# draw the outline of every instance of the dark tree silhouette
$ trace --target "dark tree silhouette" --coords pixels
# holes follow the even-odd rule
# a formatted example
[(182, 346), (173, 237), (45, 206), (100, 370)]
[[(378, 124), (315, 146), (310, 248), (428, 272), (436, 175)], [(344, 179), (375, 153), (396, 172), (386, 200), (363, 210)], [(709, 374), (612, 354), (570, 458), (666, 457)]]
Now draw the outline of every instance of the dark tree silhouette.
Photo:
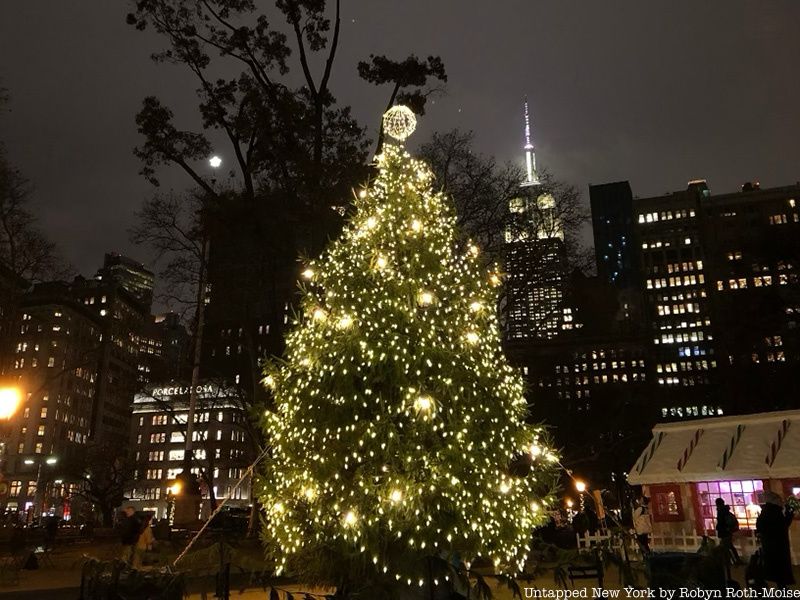
[(115, 512), (125, 498), (125, 486), (133, 476), (133, 463), (126, 458), (120, 456), (118, 449), (107, 444), (91, 444), (65, 461), (60, 470), (63, 477), (77, 484), (74, 488), (73, 494), (85, 500), (100, 513), (103, 526), (108, 527), (113, 524)]

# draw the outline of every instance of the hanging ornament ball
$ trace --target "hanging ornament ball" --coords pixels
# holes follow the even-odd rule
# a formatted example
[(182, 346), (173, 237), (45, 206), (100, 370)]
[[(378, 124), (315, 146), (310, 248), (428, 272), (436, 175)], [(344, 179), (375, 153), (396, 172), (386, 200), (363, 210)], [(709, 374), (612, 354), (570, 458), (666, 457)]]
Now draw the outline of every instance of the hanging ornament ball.
[(383, 116), (383, 125), (385, 133), (399, 141), (403, 141), (409, 137), (414, 131), (416, 127), (416, 118), (413, 112), (408, 107), (401, 105), (396, 105), (385, 112)]

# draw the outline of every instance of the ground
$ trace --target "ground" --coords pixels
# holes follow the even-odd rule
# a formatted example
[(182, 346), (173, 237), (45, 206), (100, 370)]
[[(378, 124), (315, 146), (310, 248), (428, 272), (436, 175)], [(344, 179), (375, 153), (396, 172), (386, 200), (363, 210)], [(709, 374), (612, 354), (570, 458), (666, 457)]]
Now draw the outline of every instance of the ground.
[[(42, 564), (38, 570), (30, 571), (21, 570), (18, 583), (11, 585), (6, 581), (0, 582), (0, 598), (6, 600), (23, 599), (74, 600), (81, 577), (81, 566), (85, 556), (93, 556), (100, 559), (111, 559), (119, 554), (119, 545), (115, 543), (106, 543), (81, 546), (71, 546), (57, 549), (52, 556), (52, 565)], [(232, 584), (231, 597), (245, 600), (264, 600), (266, 596), (263, 588), (252, 585), (243, 590)], [(548, 571), (530, 583), (522, 581), (518, 582), (526, 598), (525, 587), (535, 587), (539, 589), (560, 589), (554, 581), (552, 571)], [(191, 600), (199, 600), (203, 597), (202, 588), (213, 595), (214, 584), (213, 577), (192, 581), (191, 588)], [(622, 590), (618, 571), (615, 566), (610, 566), (606, 574), (605, 585), (606, 590)], [(591, 588), (598, 587), (595, 580), (576, 581), (576, 589), (586, 589), (589, 598), (593, 597)], [(494, 590), (496, 600), (511, 600), (512, 596), (508, 589), (499, 587)], [(286, 583), (280, 585), (281, 590), (293, 591), (312, 591), (300, 585)], [(733, 578), (740, 582), (744, 582), (744, 568), (734, 568)], [(165, 563), (175, 556), (173, 549), (167, 549), (160, 557)], [(254, 545), (252, 559), (258, 559), (258, 550)], [(796, 577), (800, 582), (800, 569), (796, 568)], [(619, 597), (627, 599), (627, 595), (623, 590)], [(242, 581), (243, 586), (249, 582)]]

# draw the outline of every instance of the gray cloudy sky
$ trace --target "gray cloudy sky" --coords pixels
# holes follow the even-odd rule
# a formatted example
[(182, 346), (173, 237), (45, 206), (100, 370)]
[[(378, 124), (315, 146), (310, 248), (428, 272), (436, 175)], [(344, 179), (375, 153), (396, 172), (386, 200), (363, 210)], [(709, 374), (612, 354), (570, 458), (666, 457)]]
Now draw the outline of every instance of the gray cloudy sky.
[[(743, 180), (760, 180), (763, 186), (788, 184), (800, 180), (800, 68), (800, 2), (793, 0), (609, 0), (602, 2), (586, 0), (342, 0), (344, 22), (333, 87), (341, 102), (351, 104), (362, 123), (376, 124), (387, 93), (358, 81), (355, 63), (373, 52), (401, 58), (409, 53), (441, 55), (449, 76), (447, 95), (430, 108), (415, 138), (422, 142), (431, 131), (456, 127), (475, 130), (479, 150), (505, 160), (522, 160), (522, 96), (529, 95), (538, 160), (556, 174), (585, 190), (588, 184), (629, 178), (636, 195), (645, 196), (683, 188), (688, 179), (706, 177), (713, 191), (733, 191)], [(33, 182), (43, 226), (78, 270), (91, 275), (108, 249), (146, 256), (129, 244), (127, 232), (138, 204), (151, 190), (137, 174), (139, 166), (130, 150), (138, 143), (133, 117), (144, 95), (159, 94), (191, 123), (195, 83), (176, 67), (152, 65), (148, 56), (160, 43), (153, 35), (138, 33), (123, 22), (129, 5), (123, 0), (2, 0), (0, 7), (0, 79), (12, 94), (12, 113), (0, 118), (0, 136), (11, 158)], [(162, 178), (165, 186), (183, 187), (186, 181), (177, 174)]]

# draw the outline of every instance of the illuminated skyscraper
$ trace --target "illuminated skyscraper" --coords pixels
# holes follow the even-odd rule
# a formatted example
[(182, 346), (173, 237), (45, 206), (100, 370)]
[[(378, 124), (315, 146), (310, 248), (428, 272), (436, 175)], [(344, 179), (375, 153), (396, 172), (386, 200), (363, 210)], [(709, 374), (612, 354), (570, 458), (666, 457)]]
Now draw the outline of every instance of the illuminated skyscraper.
[(526, 99), (524, 106), (526, 178), (520, 185), (520, 196), (511, 200), (509, 204), (510, 220), (505, 234), (506, 246), (506, 269), (507, 273), (505, 315), (506, 338), (510, 340), (539, 339), (552, 339), (563, 329), (571, 327), (571, 312), (564, 305), (564, 290), (566, 271), (566, 254), (563, 229), (555, 199), (543, 186), (537, 174), (534, 147), (531, 141), (530, 118)]

